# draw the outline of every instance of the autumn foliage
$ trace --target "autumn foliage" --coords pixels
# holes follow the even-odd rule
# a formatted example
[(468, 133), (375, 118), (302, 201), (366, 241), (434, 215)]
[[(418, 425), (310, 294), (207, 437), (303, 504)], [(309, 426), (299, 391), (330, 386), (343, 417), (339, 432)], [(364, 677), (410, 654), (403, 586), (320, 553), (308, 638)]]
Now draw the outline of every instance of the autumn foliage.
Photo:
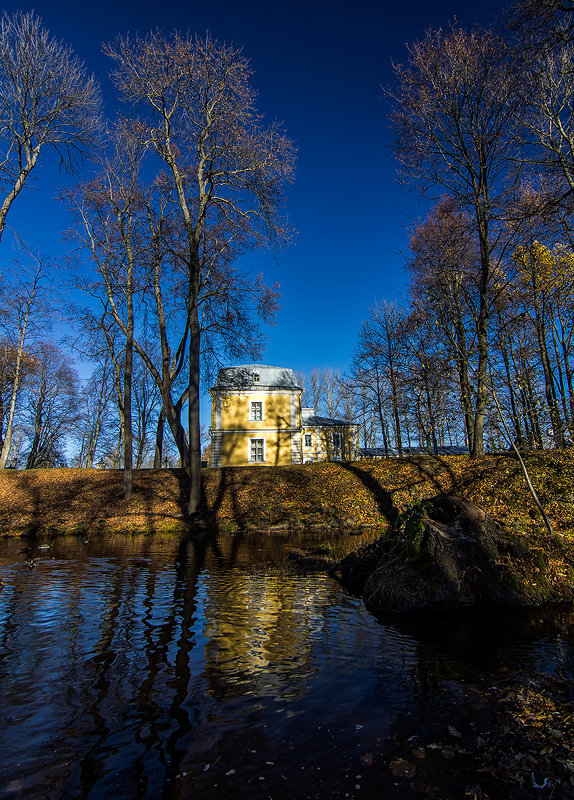
[[(327, 463), (279, 468), (253, 467), (204, 470), (204, 490), (208, 513), (205, 520), (228, 532), (256, 529), (267, 532), (283, 528), (330, 527), (371, 527), (386, 530), (397, 511), (418, 500), (444, 493), (463, 495), (482, 507), (503, 524), (516, 531), (530, 533), (542, 528), (517, 462), (511, 455), (491, 455), (477, 461), (465, 456), (431, 456), (356, 462), (348, 464)], [(151, 532), (169, 529), (186, 529), (185, 510), (189, 479), (184, 470), (135, 470), (132, 500), (122, 500), (122, 471), (77, 469), (6, 471), (0, 475), (0, 530), (4, 535), (109, 532)], [(524, 459), (557, 533), (569, 544), (574, 538), (574, 453), (567, 450), (531, 454)]]

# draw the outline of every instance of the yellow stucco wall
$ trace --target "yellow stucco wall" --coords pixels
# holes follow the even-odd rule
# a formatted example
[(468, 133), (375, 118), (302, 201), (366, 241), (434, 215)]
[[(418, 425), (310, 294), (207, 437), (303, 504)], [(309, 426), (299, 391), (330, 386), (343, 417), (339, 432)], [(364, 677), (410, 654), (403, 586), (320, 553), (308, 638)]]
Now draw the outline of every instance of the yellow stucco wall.
[[(307, 460), (322, 461), (341, 458), (346, 459), (354, 457), (355, 447), (355, 436), (356, 426), (338, 426), (325, 428), (321, 428), (314, 426), (303, 426), (301, 437), (303, 462)], [(333, 446), (333, 433), (340, 434), (341, 447), (337, 448)], [(312, 438), (312, 443), (311, 447), (305, 447), (305, 434), (311, 434)]]
[[(281, 466), (291, 464), (291, 435), (289, 431), (273, 431), (258, 430), (246, 432), (223, 432), (222, 439), (222, 465), (229, 466), (240, 466), (249, 463), (263, 463), (269, 466)], [(260, 438), (265, 440), (264, 462), (250, 462), (250, 438)]]
[[(222, 422), (221, 426), (223, 430), (237, 430), (275, 428), (282, 429), (292, 427), (291, 416), (290, 394), (263, 393), (260, 394), (240, 395), (229, 395), (222, 398)], [(263, 419), (259, 421), (250, 420), (251, 401), (263, 402)], [(293, 426), (298, 427), (298, 421), (294, 420)], [(214, 425), (214, 419), (212, 415), (212, 425)]]
[[(214, 466), (238, 466), (261, 463), (271, 466), (280, 466), (308, 461), (346, 460), (356, 457), (356, 426), (302, 426), (300, 391), (271, 391), (263, 389), (261, 391), (241, 392), (212, 391), (213, 402), (211, 423), (215, 439)], [(264, 461), (252, 460), (251, 439), (264, 439)], [(262, 420), (252, 419), (252, 402), (260, 402), (262, 406)], [(312, 434), (312, 447), (305, 447), (304, 441), (305, 432)], [(333, 434), (340, 436), (341, 447), (333, 446)]]

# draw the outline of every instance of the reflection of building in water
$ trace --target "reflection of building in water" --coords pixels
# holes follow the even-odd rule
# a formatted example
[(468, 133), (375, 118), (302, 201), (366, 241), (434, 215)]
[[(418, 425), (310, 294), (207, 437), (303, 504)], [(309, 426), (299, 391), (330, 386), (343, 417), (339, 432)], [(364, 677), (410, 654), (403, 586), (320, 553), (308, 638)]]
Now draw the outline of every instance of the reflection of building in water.
[[(285, 683), (285, 699), (294, 698), (303, 694), (307, 678), (312, 674), (311, 654), (324, 622), (324, 609), (329, 603), (329, 579), (325, 576), (278, 576), (230, 573), (211, 577), (206, 588), (207, 603), (209, 607), (204, 635), (207, 639), (205, 675), (209, 679), (212, 691), (219, 698), (244, 694), (247, 686), (261, 695), (277, 696), (278, 688)], [(209, 602), (210, 592), (214, 598), (213, 606)]]
[(293, 369), (254, 364), (221, 369), (212, 390), (211, 447), (211, 467), (238, 466), (250, 464), (284, 465), (323, 461), (354, 460), (357, 456), (358, 426), (346, 421), (316, 416), (314, 409), (301, 407), (301, 396), (304, 390), (298, 386)]

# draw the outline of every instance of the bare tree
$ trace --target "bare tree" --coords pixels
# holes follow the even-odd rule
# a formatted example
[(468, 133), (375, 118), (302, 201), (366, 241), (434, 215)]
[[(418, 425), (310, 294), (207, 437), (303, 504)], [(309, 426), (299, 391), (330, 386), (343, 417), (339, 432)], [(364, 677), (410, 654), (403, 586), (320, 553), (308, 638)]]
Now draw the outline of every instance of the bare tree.
[(498, 38), (487, 32), (466, 32), (454, 26), (447, 33), (429, 31), (424, 40), (411, 46), (409, 65), (395, 68), (399, 89), (393, 96), (396, 102), (393, 118), (396, 137), (396, 153), (406, 172), (421, 188), (446, 190), (472, 218), (479, 252), (477, 346), (477, 382), (472, 441), (472, 456), (481, 456), (484, 452), (483, 430), (487, 394), (489, 291), (499, 234), (504, 230), (500, 223), (510, 175), (509, 164), (519, 161), (520, 143), (516, 133), (516, 78), (506, 48)]
[[(144, 258), (142, 251), (147, 245), (145, 211), (138, 181), (143, 151), (137, 140), (120, 124), (108, 133), (112, 144), (110, 158), (101, 157), (101, 175), (68, 194), (82, 227), (76, 229), (76, 233), (89, 251), (100, 274), (104, 309), (96, 327), (104, 335), (114, 366), (124, 454), (124, 498), (131, 497), (133, 480), (132, 383), (135, 319), (134, 298), (136, 291), (137, 270)], [(120, 326), (123, 337), (121, 367), (118, 357), (113, 327)], [(83, 286), (93, 293), (96, 287), (89, 279)]]
[[(355, 359), (369, 368), (378, 385), (378, 392), (385, 386), (388, 390), (386, 399), (378, 393), (378, 401), (380, 405), (388, 405), (393, 428), (393, 440), (400, 456), (403, 452), (403, 434), (401, 420), (401, 379), (406, 356), (406, 332), (407, 314), (405, 310), (394, 303), (383, 301), (376, 303), (369, 311), (369, 315), (361, 327)], [(381, 425), (384, 431), (385, 412), (380, 408)], [(384, 447), (389, 448), (386, 441)]]
[(255, 107), (255, 94), (249, 83), (251, 68), (239, 50), (219, 44), (208, 36), (204, 39), (184, 37), (175, 32), (168, 39), (156, 31), (143, 38), (121, 38), (104, 49), (117, 64), (115, 78), (125, 100), (136, 108), (140, 116), (134, 128), (163, 165), (165, 185), (172, 189), (183, 235), (171, 249), (176, 265), (184, 279), (187, 341), (188, 381), (189, 461), (191, 484), (188, 510), (191, 515), (199, 510), (201, 501), (201, 449), (199, 415), (201, 336), (202, 324), (200, 302), (201, 292), (208, 292), (216, 268), (246, 247), (285, 239), (287, 234), (280, 217), (283, 184), (291, 178), (294, 154), (292, 145), (277, 125), (264, 127)]
[(14, 362), (12, 386), (0, 459), (0, 470), (5, 469), (10, 451), (16, 405), (26, 364), (29, 359), (29, 351), (30, 343), (48, 323), (48, 303), (47, 274), (49, 265), (46, 259), (29, 251), (30, 262), (17, 262), (7, 281), (0, 304), (0, 324), (4, 329), (13, 347)]
[(81, 391), (79, 397), (79, 407), (80, 415), (78, 423), (78, 432), (80, 443), (80, 450), (76, 457), (77, 466), (92, 468), (95, 462), (98, 449), (105, 438), (111, 427), (111, 413), (110, 408), (114, 389), (113, 384), (113, 365), (109, 355), (95, 369)]
[[(17, 396), (25, 385), (26, 381), (34, 367), (33, 360), (28, 352), (25, 352), (18, 358), (18, 348), (9, 338), (5, 338), (0, 341), (0, 450), (4, 446), (6, 427), (10, 417), (14, 395), (14, 385), (19, 384), (13, 409), (17, 408)], [(12, 421), (11, 450), (13, 449), (14, 439), (14, 420), (12, 416)], [(17, 382), (15, 377), (18, 371), (19, 375)]]
[(7, 214), (36, 164), (43, 148), (55, 150), (64, 166), (72, 169), (77, 156), (82, 154), (93, 141), (98, 129), (100, 100), (98, 85), (69, 47), (53, 38), (34, 14), (17, 11), (11, 15), (4, 13), (0, 21), (0, 182), (5, 194), (0, 206), (0, 240), (5, 227)]
[(472, 451), (474, 432), (474, 414), (476, 386), (472, 383), (477, 364), (477, 342), (480, 322), (480, 297), (476, 287), (480, 284), (480, 257), (472, 229), (472, 219), (458, 211), (452, 199), (442, 198), (432, 209), (425, 220), (415, 227), (410, 239), (411, 256), (409, 263), (411, 300), (414, 312), (423, 320), (430, 314), (434, 323), (434, 341), (440, 340), (449, 361), (455, 363), (467, 444)]
[(508, 30), (518, 37), (518, 53), (524, 53), (527, 49), (529, 57), (537, 53), (546, 53), (555, 48), (571, 42), (574, 38), (574, 2), (570, 0), (518, 0), (511, 7), (507, 16), (506, 23)]
[(64, 448), (66, 439), (78, 421), (78, 406), (77, 375), (71, 365), (70, 359), (51, 343), (40, 343), (35, 352), (36, 369), (27, 391), (28, 398), (27, 419), (26, 427), (29, 435), (29, 448), (26, 463), (26, 469), (53, 466), (65, 463)]
[[(153, 444), (150, 434), (152, 427), (152, 422), (156, 421), (161, 408), (161, 395), (153, 377), (143, 362), (138, 358), (135, 365), (134, 372), (133, 398), (134, 406), (136, 455), (135, 467), (140, 470), (150, 450), (150, 442)], [(150, 352), (151, 348), (146, 351)]]

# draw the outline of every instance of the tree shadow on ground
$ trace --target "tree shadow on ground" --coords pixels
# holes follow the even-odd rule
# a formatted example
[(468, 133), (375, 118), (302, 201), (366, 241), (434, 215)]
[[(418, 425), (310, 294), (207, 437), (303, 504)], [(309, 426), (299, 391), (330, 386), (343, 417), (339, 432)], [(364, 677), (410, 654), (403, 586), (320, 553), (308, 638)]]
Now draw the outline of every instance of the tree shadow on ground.
[[(286, 467), (221, 467), (217, 469), (218, 477), (217, 483), (212, 482), (208, 493), (211, 501), (207, 504), (207, 518), (210, 525), (222, 527), (221, 519), (227, 520), (234, 530), (244, 531), (255, 528), (266, 528), (291, 516), (282, 499), (290, 496), (299, 498), (309, 484), (309, 477), (302, 469), (291, 470)], [(220, 514), (226, 504), (226, 513)], [(254, 480), (254, 469), (257, 476)]]
[(367, 471), (358, 467), (354, 464), (349, 462), (342, 462), (341, 467), (356, 477), (371, 494), (380, 514), (386, 518), (389, 523), (394, 524), (398, 515), (398, 511), (393, 502), (392, 495), (389, 491), (385, 490), (375, 478)]

